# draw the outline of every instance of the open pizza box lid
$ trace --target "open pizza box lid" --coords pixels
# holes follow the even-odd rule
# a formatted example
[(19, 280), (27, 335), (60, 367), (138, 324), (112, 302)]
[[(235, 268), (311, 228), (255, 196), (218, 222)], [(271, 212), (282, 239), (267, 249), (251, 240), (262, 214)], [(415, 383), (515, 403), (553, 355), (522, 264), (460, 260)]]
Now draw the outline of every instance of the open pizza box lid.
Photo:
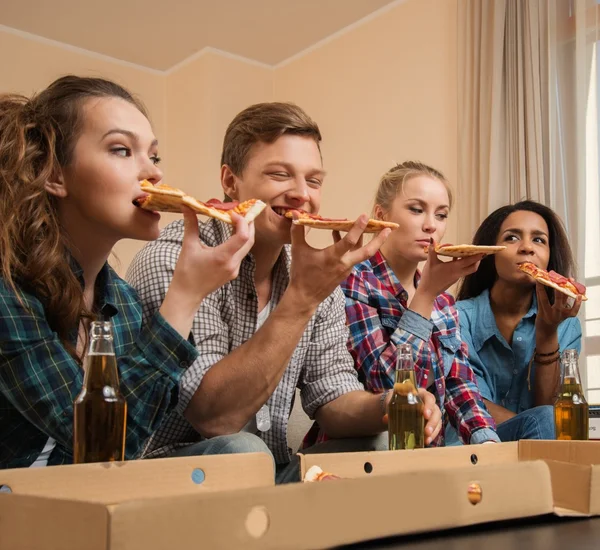
[[(316, 465), (325, 471), (347, 478), (360, 478), (389, 474), (400, 471), (424, 472), (433, 471), (440, 467), (447, 471), (470, 470), (473, 482), (481, 485), (482, 499), (477, 508), (490, 501), (482, 481), (484, 475), (491, 475), (500, 467), (507, 468), (505, 481), (508, 486), (524, 465), (541, 464), (541, 468), (547, 472), (552, 496), (552, 511), (559, 516), (587, 516), (600, 515), (600, 441), (553, 441), (523, 440), (518, 442), (415, 450), (403, 452), (373, 452), (312, 455), (301, 455), (300, 464), (302, 478), (311, 466)], [(515, 492), (511, 489), (493, 505), (499, 508), (516, 506), (530, 492), (541, 491), (541, 487), (534, 487), (540, 481), (531, 479)], [(514, 514), (514, 518), (526, 516)]]

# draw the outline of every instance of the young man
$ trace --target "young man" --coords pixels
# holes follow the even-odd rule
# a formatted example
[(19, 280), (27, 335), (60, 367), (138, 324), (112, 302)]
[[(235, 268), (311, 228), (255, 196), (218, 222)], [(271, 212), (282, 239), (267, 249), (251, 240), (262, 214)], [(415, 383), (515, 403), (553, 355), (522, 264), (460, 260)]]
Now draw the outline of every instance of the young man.
[[(383, 418), (390, 396), (367, 393), (360, 383), (346, 344), (348, 336), (343, 297), (339, 286), (355, 264), (372, 256), (385, 240), (390, 230), (385, 230), (363, 247), (362, 236), (367, 219), (363, 214), (344, 238), (334, 233), (335, 244), (320, 251), (306, 244), (304, 227), (294, 225), (282, 213), (290, 207), (318, 214), (324, 177), (320, 148), (321, 135), (317, 125), (297, 105), (282, 103), (267, 103), (251, 106), (236, 116), (226, 131), (222, 155), (221, 182), (225, 195), (232, 200), (262, 199), (268, 206), (255, 221), (255, 242), (250, 254), (242, 262), (238, 277), (205, 299), (197, 314), (191, 332), (200, 355), (181, 378), (179, 407), (155, 434), (146, 456), (193, 455), (261, 450), (262, 441), (252, 434), (259, 434), (275, 459), (278, 482), (298, 479), (298, 469), (287, 446), (287, 424), (297, 386), (300, 390), (303, 409), (334, 439), (310, 449), (315, 452), (387, 448), (386, 425)], [(169, 284), (181, 246), (184, 227), (180, 220), (169, 225), (156, 242), (150, 243), (135, 257), (127, 277), (138, 290), (148, 316), (158, 308)], [(229, 225), (212, 219), (199, 225), (200, 239), (209, 247), (225, 241), (232, 232)], [(439, 433), (441, 415), (432, 395), (425, 392), (428, 441)]]

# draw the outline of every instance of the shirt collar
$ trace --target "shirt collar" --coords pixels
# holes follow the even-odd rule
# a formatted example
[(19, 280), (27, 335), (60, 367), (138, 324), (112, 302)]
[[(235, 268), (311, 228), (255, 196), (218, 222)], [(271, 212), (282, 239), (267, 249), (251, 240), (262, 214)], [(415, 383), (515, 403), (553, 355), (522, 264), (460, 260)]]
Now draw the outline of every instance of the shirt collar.
[[(115, 287), (115, 279), (116, 275), (107, 262), (104, 263), (97, 277), (96, 284), (96, 298), (97, 308), (101, 316), (107, 319), (113, 317), (118, 313), (118, 309), (116, 305), (117, 301), (117, 293)], [(83, 289), (84, 285), (83, 270), (81, 266), (73, 256), (69, 253), (69, 261), (73, 272)]]
[[(480, 351), (486, 341), (493, 337), (498, 337), (499, 331), (495, 318), (491, 308), (489, 289), (485, 289), (480, 295), (473, 299), (476, 311), (475, 319), (477, 324), (474, 333), (473, 340), (473, 344), (477, 351)], [(533, 317), (537, 314), (537, 298), (534, 291), (531, 307), (522, 319), (527, 319)]]

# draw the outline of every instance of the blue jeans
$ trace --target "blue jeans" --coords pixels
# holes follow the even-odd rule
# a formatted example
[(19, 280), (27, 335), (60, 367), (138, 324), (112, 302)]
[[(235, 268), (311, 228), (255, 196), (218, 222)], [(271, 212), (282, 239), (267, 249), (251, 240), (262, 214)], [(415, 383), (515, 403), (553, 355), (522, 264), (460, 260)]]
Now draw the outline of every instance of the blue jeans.
[[(306, 449), (299, 451), (302, 454), (316, 454), (369, 451), (380, 451), (389, 449), (388, 436), (387, 431), (376, 436), (357, 438), (333, 439), (315, 445)], [(285, 464), (278, 464), (276, 471), (276, 483), (280, 484), (300, 481), (299, 459), (297, 455), (294, 455), (289, 463)]]
[(170, 457), (184, 457), (208, 455), (247, 453), (262, 452), (267, 454), (273, 459), (272, 453), (262, 439), (253, 434), (245, 432), (239, 432), (239, 433), (214, 437), (176, 450)]
[[(555, 434), (554, 411), (552, 405), (534, 407), (518, 414), (512, 418), (497, 425), (497, 434), (502, 442), (517, 441), (521, 439), (555, 439)], [(446, 425), (446, 446), (452, 446), (461, 444), (456, 431), (452, 426)]]
[[(178, 457), (257, 452), (263, 452), (273, 456), (266, 444), (259, 437), (249, 433), (242, 432), (235, 434), (215, 437), (179, 449), (169, 456)], [(345, 439), (333, 439), (313, 446), (301, 452), (305, 454), (388, 450), (388, 432), (383, 432), (377, 436), (361, 438)], [(276, 483), (300, 482), (299, 459), (295, 454), (289, 463), (276, 465)]]
[(555, 439), (555, 431), (554, 410), (552, 405), (534, 407), (518, 414), (514, 417), (497, 425), (497, 432), (502, 442), (515, 441), (522, 439)]

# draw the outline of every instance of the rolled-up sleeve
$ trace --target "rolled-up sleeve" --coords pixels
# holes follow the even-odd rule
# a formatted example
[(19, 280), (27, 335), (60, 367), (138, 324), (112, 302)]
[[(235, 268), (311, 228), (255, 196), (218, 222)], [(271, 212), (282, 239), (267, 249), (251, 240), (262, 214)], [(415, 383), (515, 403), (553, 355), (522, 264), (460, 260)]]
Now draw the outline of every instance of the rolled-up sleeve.
[(351, 391), (364, 390), (363, 385), (359, 382), (353, 359), (347, 349), (348, 329), (346, 325), (346, 318), (344, 304), (344, 299), (341, 289), (337, 288), (320, 309), (321, 314), (316, 321), (310, 342), (308, 347), (302, 372), (299, 382), (303, 409), (312, 420), (317, 410), (324, 405)]

